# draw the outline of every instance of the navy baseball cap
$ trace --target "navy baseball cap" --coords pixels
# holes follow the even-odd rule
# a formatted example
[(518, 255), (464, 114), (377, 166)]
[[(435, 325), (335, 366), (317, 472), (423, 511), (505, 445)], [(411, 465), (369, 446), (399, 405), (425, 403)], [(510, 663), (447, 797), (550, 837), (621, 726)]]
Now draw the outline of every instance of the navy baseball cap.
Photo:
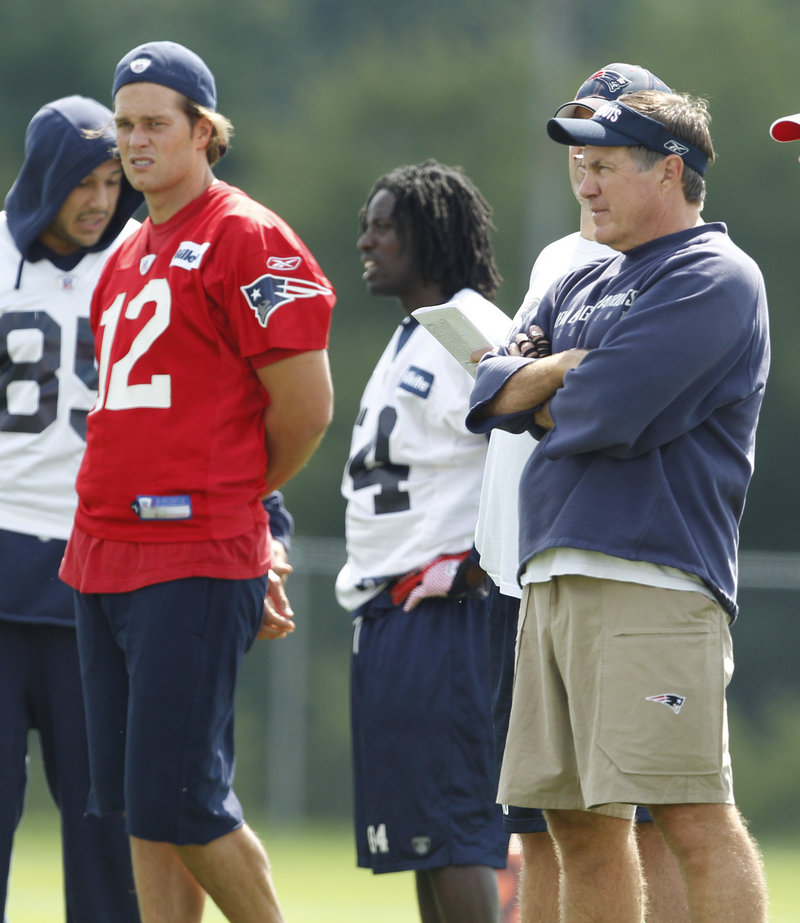
[(182, 45), (171, 41), (157, 41), (143, 44), (128, 52), (118, 63), (115, 73), (112, 94), (112, 99), (122, 86), (134, 82), (149, 82), (159, 84), (178, 91), (190, 99), (212, 111), (216, 110), (217, 97), (214, 77), (204, 61), (196, 54)]
[(547, 134), (558, 143), (577, 146), (593, 145), (600, 146), (641, 146), (664, 155), (678, 154), (686, 164), (703, 176), (709, 159), (701, 150), (689, 143), (674, 137), (662, 123), (639, 112), (617, 100), (605, 103), (590, 119), (552, 118), (547, 122)]
[(786, 142), (800, 140), (800, 113), (786, 116), (774, 121), (770, 127), (770, 134), (773, 139), (780, 142)]
[(624, 93), (653, 90), (671, 93), (672, 89), (651, 72), (641, 66), (622, 63), (613, 63), (607, 65), (589, 77), (578, 90), (573, 101), (562, 104), (554, 113), (554, 117), (574, 118), (579, 106), (597, 111), (605, 102), (616, 99)]

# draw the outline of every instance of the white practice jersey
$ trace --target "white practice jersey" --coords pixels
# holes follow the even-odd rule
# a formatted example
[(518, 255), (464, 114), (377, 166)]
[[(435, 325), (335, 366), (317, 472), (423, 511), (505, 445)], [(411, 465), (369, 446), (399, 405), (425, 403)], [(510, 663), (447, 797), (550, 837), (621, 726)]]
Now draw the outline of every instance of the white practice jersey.
[[(347, 563), (336, 580), (337, 599), (344, 608), (352, 610), (377, 593), (385, 578), (401, 575), (423, 565), (442, 554), (463, 552), (472, 547), (487, 445), (486, 437), (468, 433), (464, 423), (474, 380), (436, 339), (414, 320), (408, 319), (396, 330), (366, 385), (352, 437), (350, 456), (344, 474), (342, 492), (346, 502)], [(461, 302), (483, 298), (473, 290), (463, 289), (451, 300)]]
[(73, 270), (63, 272), (46, 259), (23, 263), (19, 289), (13, 288), (22, 258), (8, 230), (5, 213), (0, 213), (0, 529), (43, 537), (68, 539), (77, 502), (74, 483), (85, 445), (86, 417), (95, 400), (97, 379), (89, 317), (91, 295), (104, 262), (119, 242), (139, 225), (131, 219), (116, 242), (106, 250), (87, 254)]
[[(486, 463), (475, 540), (482, 567), (505, 595), (521, 597), (521, 590), (517, 579), (519, 503), (518, 487), (522, 471), (537, 442), (529, 433), (514, 434), (499, 430), (492, 430)], [(550, 244), (543, 249), (533, 265), (528, 292), (514, 318), (514, 323), (519, 324), (527, 313), (540, 301), (543, 295), (554, 282), (571, 270), (592, 260), (614, 254), (611, 248), (584, 238), (577, 231)], [(535, 502), (534, 498), (526, 498), (521, 502)]]

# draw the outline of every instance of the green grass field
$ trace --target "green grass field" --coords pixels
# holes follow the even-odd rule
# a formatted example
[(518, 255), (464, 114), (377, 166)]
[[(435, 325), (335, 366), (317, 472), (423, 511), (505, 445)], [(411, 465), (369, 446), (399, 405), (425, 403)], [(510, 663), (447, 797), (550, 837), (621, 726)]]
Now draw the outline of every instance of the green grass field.
[[(271, 833), (265, 825), (253, 825), (264, 839), (270, 855), (277, 889), (287, 918), (292, 923), (351, 923), (376, 920), (386, 923), (407, 923), (416, 919), (413, 879), (410, 873), (376, 876), (354, 866), (354, 853), (349, 829), (345, 827), (314, 829), (298, 832), (278, 831)], [(61, 923), (64, 919), (60, 847), (55, 818), (35, 815), (24, 818), (16, 838), (7, 914), (9, 923)], [(209, 901), (203, 923), (224, 923), (224, 918)]]
[[(277, 888), (288, 920), (293, 923), (354, 923), (378, 920), (382, 923), (413, 923), (417, 918), (412, 876), (408, 873), (374, 876), (365, 870), (355, 868), (350, 828), (309, 828), (302, 831), (271, 831), (262, 826), (257, 828), (265, 840), (271, 856)], [(59, 923), (64, 920), (59, 841), (54, 818), (44, 815), (25, 817), (17, 836), (8, 907), (8, 923)], [(800, 918), (800, 846), (763, 845), (771, 897), (770, 923), (797, 923)], [(209, 903), (203, 923), (224, 923), (224, 917)]]

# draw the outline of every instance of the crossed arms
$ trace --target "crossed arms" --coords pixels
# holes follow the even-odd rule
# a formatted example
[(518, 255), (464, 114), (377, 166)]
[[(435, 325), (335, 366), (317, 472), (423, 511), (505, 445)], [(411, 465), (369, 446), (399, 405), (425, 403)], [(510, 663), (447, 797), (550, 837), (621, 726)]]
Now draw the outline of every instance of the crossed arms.
[[(507, 379), (504, 385), (490, 401), (478, 409), (474, 419), (479, 420), (489, 417), (511, 415), (539, 408), (534, 415), (535, 422), (544, 429), (552, 429), (554, 422), (549, 411), (549, 402), (558, 389), (562, 387), (566, 373), (578, 366), (588, 351), (584, 349), (570, 349), (562, 352), (527, 361)], [(532, 326), (527, 333), (520, 332), (506, 349), (508, 356), (516, 358), (525, 358), (524, 353), (530, 354), (530, 344), (543, 335), (540, 327)], [(485, 361), (492, 361), (490, 355)]]

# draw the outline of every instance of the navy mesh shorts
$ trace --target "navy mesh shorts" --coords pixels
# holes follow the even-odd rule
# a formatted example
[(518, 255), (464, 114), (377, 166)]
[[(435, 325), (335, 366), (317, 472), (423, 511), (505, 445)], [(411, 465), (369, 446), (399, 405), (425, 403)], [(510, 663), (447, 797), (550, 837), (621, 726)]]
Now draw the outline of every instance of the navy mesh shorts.
[(496, 799), (497, 773), (490, 713), (485, 604), (484, 599), (425, 599), (409, 614), (394, 605), (386, 591), (356, 610), (351, 676), (351, 696), (355, 805), (355, 824), (358, 864), (378, 872), (427, 869), (456, 865), (482, 865), (503, 869), (506, 863), (507, 841)]
[(243, 822), (241, 807), (233, 791), (234, 757), (234, 694), (241, 658), (253, 643), (262, 619), (266, 577), (235, 581), (199, 577), (171, 581), (117, 594), (76, 594), (78, 640), (87, 717), (92, 785), (88, 811), (101, 815), (124, 809), (130, 834), (140, 838), (177, 844), (204, 844), (236, 829)]

